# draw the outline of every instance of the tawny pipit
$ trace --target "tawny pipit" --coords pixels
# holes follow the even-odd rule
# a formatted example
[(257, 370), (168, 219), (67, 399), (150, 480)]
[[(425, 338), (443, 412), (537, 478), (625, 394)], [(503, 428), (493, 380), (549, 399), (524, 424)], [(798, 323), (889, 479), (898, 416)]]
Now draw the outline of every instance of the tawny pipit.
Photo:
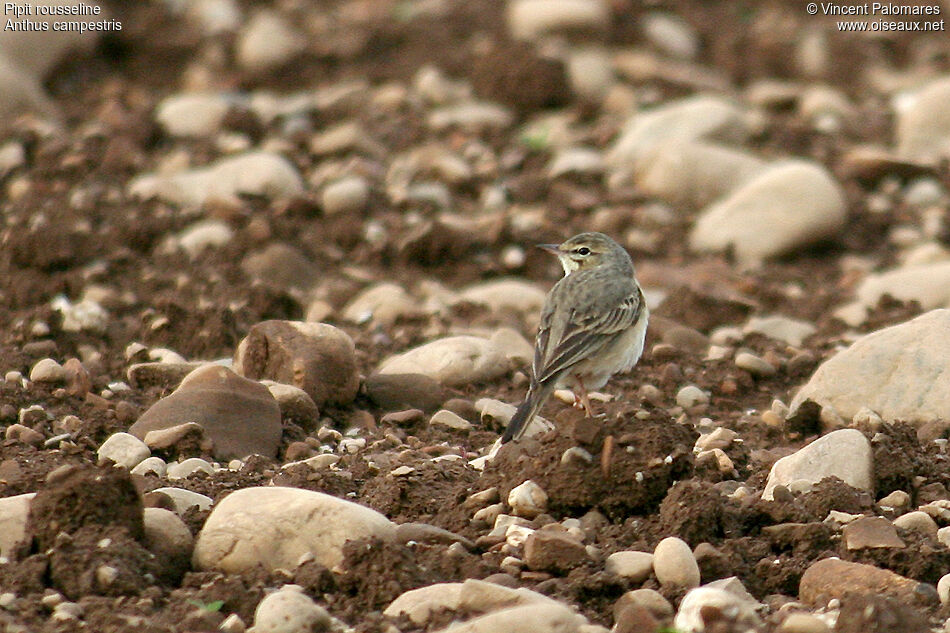
[(635, 275), (633, 263), (625, 249), (603, 233), (589, 232), (577, 235), (559, 245), (539, 245), (558, 257), (565, 273), (548, 294), (541, 315), (529, 388), (526, 396), (509, 423), (502, 438), (503, 442), (520, 438), (533, 418), (556, 387), (569, 386), (574, 390), (576, 403), (583, 407), (588, 417), (592, 415), (587, 390), (601, 388), (614, 373), (630, 371), (640, 358), (643, 348), (649, 312)]

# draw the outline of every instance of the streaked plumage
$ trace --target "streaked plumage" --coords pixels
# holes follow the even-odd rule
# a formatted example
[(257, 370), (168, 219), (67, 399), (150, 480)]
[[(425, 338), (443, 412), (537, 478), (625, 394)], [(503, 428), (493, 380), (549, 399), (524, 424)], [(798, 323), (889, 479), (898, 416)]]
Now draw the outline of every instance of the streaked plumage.
[(634, 266), (626, 250), (606, 235), (592, 232), (578, 235), (559, 245), (541, 245), (559, 257), (566, 275), (556, 283), (546, 298), (536, 339), (531, 381), (527, 395), (505, 430), (502, 442), (520, 438), (530, 422), (555, 388), (570, 385), (587, 413), (591, 415), (586, 391), (601, 388), (614, 373), (630, 371), (642, 353), (648, 318), (648, 310), (634, 272)]

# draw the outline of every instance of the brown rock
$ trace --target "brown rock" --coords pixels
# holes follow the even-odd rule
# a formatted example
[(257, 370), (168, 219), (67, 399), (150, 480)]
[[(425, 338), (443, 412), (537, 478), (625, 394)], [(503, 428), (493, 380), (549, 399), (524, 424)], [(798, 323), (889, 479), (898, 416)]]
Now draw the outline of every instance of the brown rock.
[(799, 599), (803, 602), (815, 605), (823, 605), (832, 598), (841, 599), (848, 594), (883, 595), (893, 597), (907, 604), (935, 605), (938, 601), (937, 593), (932, 586), (899, 575), (893, 572), (870, 565), (845, 561), (835, 558), (827, 558), (819, 561), (811, 565), (802, 576), (799, 589)]
[(241, 264), (242, 269), (252, 278), (285, 290), (295, 289), (306, 290), (318, 279), (318, 269), (306, 256), (293, 246), (275, 242), (259, 252), (247, 256)]
[(353, 341), (347, 334), (332, 325), (317, 323), (272, 320), (255, 324), (238, 346), (234, 360), (234, 369), (238, 374), (255, 380), (268, 379), (298, 387), (308, 393), (318, 407), (328, 404), (349, 404), (355, 397), (360, 384)]
[(615, 607), (615, 623), (612, 633), (654, 633), (659, 630), (659, 623), (650, 611), (644, 606), (638, 603), (627, 600), (622, 604), (618, 603)]
[(173, 393), (153, 404), (128, 431), (143, 440), (150, 432), (169, 429), (190, 422), (200, 425), (207, 437), (213, 441), (213, 455), (219, 459), (243, 458), (251, 454), (260, 454), (269, 457), (276, 457), (282, 431), (280, 411), (277, 403), (266, 387), (255, 381), (243, 378), (225, 367), (214, 365), (206, 365), (190, 373)]
[(844, 598), (834, 629), (836, 633), (911, 633), (928, 633), (931, 629), (923, 615), (897, 600), (881, 596), (867, 595), (855, 595)]
[(126, 373), (130, 385), (140, 389), (152, 386), (171, 388), (177, 387), (187, 375), (204, 364), (200, 362), (173, 363), (169, 362), (144, 362), (131, 365)]
[(531, 533), (525, 541), (524, 546), (525, 561), (529, 569), (539, 571), (567, 572), (587, 559), (587, 553), (583, 544), (574, 537), (562, 531), (545, 529)]
[(76, 358), (70, 358), (62, 365), (66, 376), (66, 391), (71, 395), (82, 397), (92, 389), (92, 382), (90, 374), (85, 368), (80, 360)]
[(444, 392), (442, 386), (433, 378), (420, 374), (374, 374), (365, 379), (364, 385), (367, 395), (379, 407), (386, 410), (396, 410), (412, 408), (430, 411), (438, 409), (441, 405), (444, 398)]
[(888, 520), (882, 517), (863, 517), (845, 525), (842, 531), (846, 545), (849, 550), (854, 550), (872, 548), (905, 548), (905, 543), (898, 535), (895, 526)]

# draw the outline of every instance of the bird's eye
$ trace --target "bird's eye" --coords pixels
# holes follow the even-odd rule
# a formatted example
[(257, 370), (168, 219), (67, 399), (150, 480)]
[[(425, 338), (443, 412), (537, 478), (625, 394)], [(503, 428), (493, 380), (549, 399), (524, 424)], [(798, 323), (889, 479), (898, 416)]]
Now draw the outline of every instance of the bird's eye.
[(576, 251), (579, 255), (583, 256), (587, 256), (591, 253), (590, 249), (587, 247), (581, 247), (576, 250)]

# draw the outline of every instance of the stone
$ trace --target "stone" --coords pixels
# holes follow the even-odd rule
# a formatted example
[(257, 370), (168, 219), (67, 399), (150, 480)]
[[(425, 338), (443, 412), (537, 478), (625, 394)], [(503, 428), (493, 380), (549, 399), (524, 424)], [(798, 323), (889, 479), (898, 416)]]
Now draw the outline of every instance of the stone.
[(214, 455), (219, 459), (242, 458), (253, 453), (276, 458), (282, 431), (279, 406), (265, 386), (255, 381), (244, 378), (223, 366), (209, 365), (196, 369), (185, 378), (177, 389), (145, 411), (129, 429), (131, 434), (143, 440), (151, 432), (170, 428), (185, 422), (197, 423), (213, 442)]
[(618, 600), (614, 606), (614, 627), (610, 633), (655, 633), (661, 630), (658, 620), (647, 608), (635, 602)]
[(345, 405), (353, 401), (359, 387), (359, 377), (353, 341), (345, 332), (329, 324), (294, 321), (269, 320), (253, 325), (247, 335), (239, 344), (235, 353), (234, 368), (238, 374), (256, 380), (264, 378), (295, 386), (304, 390), (319, 408), (327, 404)]
[(398, 320), (418, 318), (426, 314), (418, 300), (410, 296), (401, 286), (391, 283), (381, 283), (365, 290), (351, 300), (344, 308), (341, 317), (354, 323), (361, 324), (371, 323), (391, 328)]
[(91, 376), (88, 371), (79, 359), (75, 358), (70, 358), (62, 365), (65, 373), (66, 391), (71, 395), (83, 397), (92, 390), (93, 385)]
[(504, 375), (509, 369), (509, 364), (503, 350), (489, 340), (480, 337), (463, 335), (439, 339), (385, 360), (377, 370), (378, 374), (422, 374), (434, 379), (445, 387), (461, 387), (472, 383), (489, 381)]
[(241, 268), (251, 278), (282, 289), (292, 291), (304, 291), (312, 287), (315, 282), (319, 277), (320, 272), (316, 265), (294, 246), (279, 242), (269, 244), (262, 250), (247, 255), (241, 264)]
[(260, 633), (311, 633), (329, 631), (331, 623), (330, 615), (324, 608), (318, 605), (296, 585), (286, 585), (263, 598), (255, 610), (253, 630)]
[(756, 333), (761, 334), (775, 340), (782, 341), (793, 347), (801, 347), (804, 339), (814, 333), (817, 328), (813, 324), (778, 315), (763, 317), (751, 317), (742, 330), (744, 334)]
[(934, 519), (928, 514), (922, 511), (913, 511), (902, 515), (893, 520), (894, 527), (911, 531), (936, 539), (938, 534), (938, 526)]
[(694, 385), (686, 385), (677, 392), (676, 399), (676, 403), (680, 406), (687, 409), (700, 404), (704, 404), (709, 402), (709, 394)]
[(637, 551), (619, 551), (608, 556), (605, 565), (605, 570), (609, 573), (623, 577), (635, 584), (643, 583), (652, 573), (654, 557), (652, 553)]
[(261, 72), (278, 67), (286, 63), (306, 48), (306, 39), (278, 13), (267, 9), (259, 12), (250, 19), (239, 34), (235, 47), (235, 59), (242, 68), (255, 72)]
[(662, 586), (672, 586), (686, 588), (698, 587), (700, 583), (700, 571), (696, 560), (689, 546), (682, 540), (677, 537), (666, 537), (658, 543), (653, 553), (654, 559), (653, 566), (655, 575)]
[(181, 462), (174, 462), (167, 465), (166, 472), (167, 478), (171, 480), (176, 479), (184, 479), (195, 473), (202, 472), (206, 473), (210, 475), (214, 473), (214, 468), (205, 460), (198, 458), (188, 458)]
[(640, 25), (644, 35), (649, 42), (668, 55), (683, 59), (694, 59), (699, 52), (701, 43), (698, 35), (689, 23), (675, 14), (657, 11), (652, 11), (643, 16)]
[(243, 195), (277, 198), (294, 196), (303, 192), (303, 182), (296, 167), (285, 158), (277, 154), (261, 151), (255, 151), (233, 156), (224, 157), (208, 166), (172, 173), (144, 174), (133, 179), (129, 185), (129, 194), (140, 199), (158, 198), (168, 203), (185, 206), (200, 206), (211, 200), (232, 200)]
[(209, 438), (200, 424), (193, 422), (188, 422), (164, 428), (153, 430), (145, 434), (144, 441), (147, 447), (153, 450), (163, 450), (168, 449), (189, 438), (195, 439), (202, 450), (206, 450), (210, 452), (213, 448), (213, 441)]
[(214, 219), (209, 219), (194, 223), (179, 233), (175, 241), (179, 247), (193, 260), (203, 254), (206, 250), (221, 247), (230, 242), (235, 233), (225, 221)]
[(740, 263), (747, 266), (757, 265), (766, 260), (838, 235), (844, 227), (846, 216), (845, 199), (840, 186), (822, 165), (808, 161), (790, 160), (769, 167), (702, 211), (690, 232), (690, 247), (698, 251), (723, 251), (731, 247)]
[(624, 125), (619, 136), (606, 155), (606, 163), (614, 168), (635, 166), (645, 153), (661, 144), (702, 140), (714, 140), (730, 142), (742, 142), (748, 135), (743, 111), (732, 101), (716, 96), (699, 95), (665, 103), (660, 106), (634, 114)]
[(881, 548), (902, 548), (906, 546), (904, 542), (898, 535), (895, 526), (889, 521), (882, 517), (862, 517), (845, 525), (842, 529), (842, 533), (846, 546), (850, 550)]
[(931, 82), (912, 97), (909, 107), (897, 111), (896, 131), (895, 135), (898, 155), (902, 158), (922, 163), (935, 164), (941, 159), (950, 157), (950, 116), (944, 106), (950, 99), (950, 77), (942, 77)]
[(808, 613), (795, 612), (789, 614), (782, 622), (775, 632), (780, 633), (831, 633), (831, 629), (827, 623), (818, 616)]
[(370, 194), (370, 186), (362, 176), (348, 176), (332, 182), (325, 186), (320, 195), (321, 206), (325, 214), (329, 215), (346, 214), (354, 214), (362, 212), (368, 203)]
[(0, 498), (0, 557), (13, 558), (17, 548), (27, 540), (27, 521), (30, 510), (30, 503), (37, 493), (26, 493), (7, 497)]
[[(436, 132), (442, 132), (455, 128), (474, 134), (489, 130), (506, 128), (514, 122), (514, 116), (511, 111), (496, 103), (470, 101), (436, 108), (431, 111), (427, 120), (428, 127)], [(437, 192), (433, 197), (429, 194), (439, 190), (426, 187), (424, 197), (440, 199), (444, 197)], [(417, 189), (416, 197), (423, 191)], [(409, 197), (413, 197), (411, 190)]]
[(545, 633), (581, 633), (581, 626), (586, 623), (586, 619), (575, 613), (568, 606), (551, 601), (517, 606), (497, 610), (473, 619), (441, 629), (436, 633), (537, 633), (541, 630)]
[(130, 470), (130, 474), (144, 476), (151, 472), (159, 478), (164, 477), (167, 466), (165, 461), (159, 457), (147, 457)]
[(216, 569), (229, 573), (239, 573), (260, 566), (270, 571), (279, 568), (292, 569), (298, 565), (303, 555), (310, 554), (317, 562), (331, 569), (337, 567), (343, 560), (342, 548), (348, 540), (373, 537), (391, 541), (395, 539), (396, 526), (380, 513), (364, 506), (319, 492), (288, 487), (250, 487), (233, 492), (217, 503), (200, 531), (194, 552), (193, 563), (198, 570)]
[(804, 481), (816, 484), (826, 477), (835, 476), (851, 486), (860, 490), (873, 491), (873, 454), (871, 444), (861, 432), (855, 429), (841, 429), (832, 432), (814, 441), (794, 453), (776, 461), (770, 472), (762, 496), (764, 500), (773, 500), (773, 490), (778, 486), (787, 486), (793, 482)]
[(438, 381), (429, 376), (421, 374), (382, 374), (376, 373), (367, 377), (364, 382), (364, 388), (368, 397), (381, 409), (392, 411), (415, 408), (425, 411), (431, 411), (441, 406), (445, 397), (443, 388)]
[(406, 615), (415, 625), (423, 627), (428, 623), (432, 613), (441, 610), (456, 611), (459, 607), (462, 588), (462, 583), (439, 583), (422, 587), (405, 592), (396, 598), (383, 612), (386, 617), (395, 618), (402, 614)]
[(524, 561), (531, 570), (566, 573), (588, 559), (587, 551), (583, 544), (575, 537), (566, 532), (558, 530), (537, 530), (530, 533), (524, 541)]
[(261, 384), (265, 385), (278, 403), (281, 413), (282, 419), (313, 424), (319, 419), (319, 409), (307, 392), (298, 387), (268, 380), (261, 380)]
[(950, 574), (944, 574), (939, 580), (937, 584), (937, 592), (941, 605), (947, 605), (950, 601)]
[(100, 446), (97, 452), (97, 456), (100, 461), (109, 460), (127, 469), (131, 469), (150, 456), (151, 452), (148, 446), (140, 439), (131, 434), (119, 432), (112, 435)]
[(192, 534), (182, 519), (174, 512), (162, 508), (146, 507), (143, 514), (143, 518), (145, 534), (144, 544), (167, 568), (176, 569), (183, 571), (188, 569), (192, 553), (194, 541)]
[(462, 289), (457, 296), (456, 302), (467, 302), (488, 307), (492, 312), (501, 313), (507, 310), (515, 313), (526, 319), (537, 319), (543, 306), (547, 294), (535, 285), (522, 280), (512, 279), (500, 279), (475, 284)]
[(168, 134), (177, 137), (205, 138), (211, 137), (220, 131), (222, 122), (232, 105), (231, 101), (224, 94), (203, 92), (204, 93), (178, 93), (165, 98), (156, 107), (155, 118)]
[(608, 95), (616, 80), (610, 54), (606, 49), (600, 46), (572, 46), (568, 52), (566, 67), (569, 83), (574, 93), (581, 98), (599, 103)]
[(894, 598), (908, 605), (934, 606), (938, 601), (937, 593), (932, 586), (899, 575), (891, 571), (866, 564), (844, 561), (834, 557), (821, 560), (811, 564), (802, 576), (799, 588), (799, 599), (808, 605), (825, 606), (830, 599), (843, 599), (850, 593), (868, 595), (884, 595)]
[(873, 308), (883, 296), (888, 295), (902, 301), (918, 301), (924, 310), (932, 310), (936, 308), (950, 308), (950, 262), (944, 261), (906, 266), (867, 275), (856, 290), (857, 301), (867, 308)]
[(946, 358), (950, 357), (950, 310), (940, 309), (928, 312), (909, 321), (867, 334), (820, 365), (806, 385), (799, 390), (789, 408), (793, 415), (804, 402), (813, 401), (837, 417), (850, 419), (866, 406), (887, 422), (902, 421), (918, 426), (934, 421), (950, 419), (950, 372), (945, 371)]
[(601, 0), (560, 0), (554, 3), (544, 0), (513, 0), (508, 3), (507, 20), (509, 30), (516, 39), (533, 40), (544, 35), (558, 32), (583, 30), (600, 31), (608, 27), (610, 19), (609, 4)]
[(735, 622), (735, 630), (757, 630), (762, 623), (756, 612), (755, 608), (757, 603), (749, 601), (729, 591), (714, 587), (705, 586), (691, 589), (682, 600), (673, 622), (676, 629), (683, 631), (706, 631), (706, 625), (704, 615), (710, 612), (720, 612), (729, 621)]
[(185, 489), (173, 487), (163, 487), (152, 490), (152, 493), (162, 494), (171, 499), (175, 511), (179, 516), (183, 515), (195, 506), (201, 511), (205, 511), (211, 509), (213, 501), (210, 497)]
[(734, 363), (737, 367), (745, 370), (754, 376), (763, 377), (769, 377), (774, 376), (777, 372), (776, 368), (766, 360), (754, 354), (747, 352), (741, 352), (735, 355)]
[(31, 381), (43, 383), (64, 383), (66, 380), (66, 373), (64, 369), (58, 362), (51, 358), (44, 358), (37, 362), (32, 368), (29, 375)]
[(430, 419), (429, 425), (435, 427), (442, 427), (450, 430), (463, 431), (468, 431), (474, 428), (472, 424), (460, 416), (446, 409), (442, 409), (434, 414)]
[(674, 609), (668, 600), (656, 590), (647, 588), (643, 588), (625, 592), (618, 601), (618, 604), (626, 602), (632, 602), (643, 606), (649, 610), (654, 617), (661, 620), (671, 618), (674, 614)]
[(187, 375), (199, 367), (208, 363), (196, 362), (173, 363), (165, 362), (143, 362), (130, 365), (126, 373), (129, 384), (134, 388), (140, 389), (151, 386), (159, 386), (174, 390)]
[(703, 207), (726, 195), (764, 170), (766, 163), (745, 151), (707, 142), (695, 141), (674, 141), (666, 143), (660, 143), (645, 151), (633, 162), (632, 167), (624, 165), (616, 172), (622, 175), (631, 169), (633, 182), (644, 195), (660, 199), (677, 207)]
[(507, 501), (513, 512), (516, 516), (532, 519), (537, 516), (547, 511), (548, 495), (538, 484), (531, 480), (527, 480), (510, 490)]
[(490, 339), (494, 344), (503, 349), (506, 356), (511, 363), (517, 365), (524, 367), (530, 366), (533, 361), (534, 351), (533, 345), (523, 336), (518, 331), (511, 328), (502, 327), (492, 333)]
[(567, 175), (596, 175), (603, 172), (605, 167), (601, 151), (584, 147), (569, 147), (561, 150), (553, 157), (547, 167), (548, 176), (553, 179)]

